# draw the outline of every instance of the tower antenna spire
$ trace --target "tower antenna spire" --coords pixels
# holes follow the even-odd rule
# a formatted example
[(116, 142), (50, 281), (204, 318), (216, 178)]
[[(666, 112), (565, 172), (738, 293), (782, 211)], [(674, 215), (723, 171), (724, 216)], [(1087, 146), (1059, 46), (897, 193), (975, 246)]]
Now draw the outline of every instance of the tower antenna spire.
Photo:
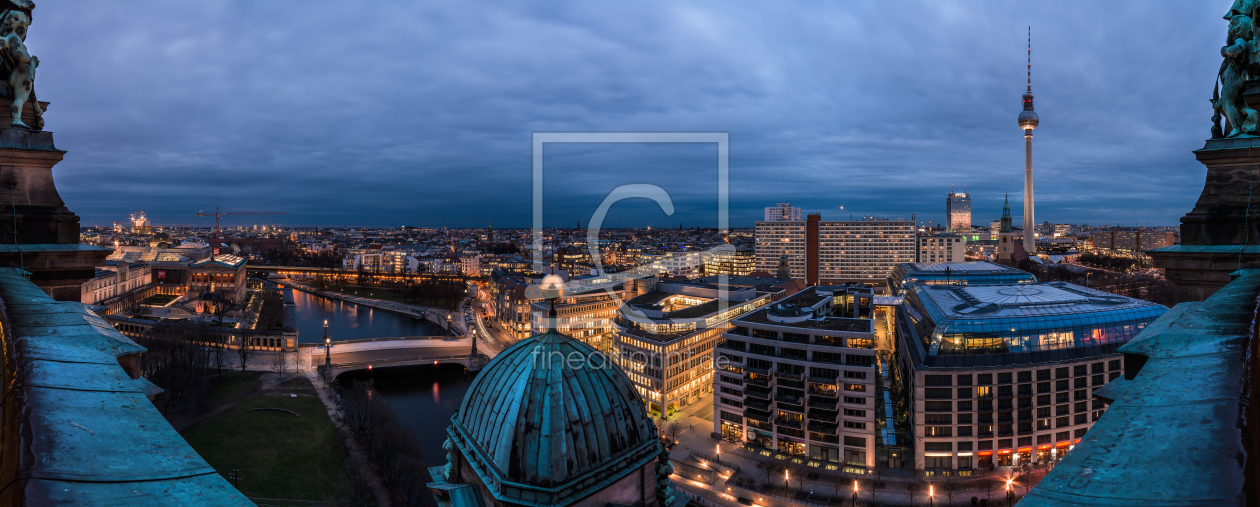
[(1031, 27), (1029, 24), (1028, 31), (1028, 52), (1027, 75), (1028, 73), (1027, 82), (1027, 91), (1031, 94)]

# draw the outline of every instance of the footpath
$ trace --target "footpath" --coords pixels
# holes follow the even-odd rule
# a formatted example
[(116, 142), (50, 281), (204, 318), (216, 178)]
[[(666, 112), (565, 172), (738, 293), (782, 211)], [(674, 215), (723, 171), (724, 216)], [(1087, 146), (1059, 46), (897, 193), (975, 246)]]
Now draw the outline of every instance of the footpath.
[[(670, 454), (675, 466), (674, 484), (704, 505), (731, 507), (747, 506), (742, 500), (768, 507), (832, 506), (843, 505), (886, 506), (915, 505), (970, 506), (972, 497), (987, 499), (989, 507), (1010, 506), (1002, 483), (983, 476), (963, 477), (928, 482), (916, 481), (912, 472), (905, 470), (884, 470), (879, 478), (884, 487), (877, 487), (874, 476), (851, 474), (789, 462), (746, 450), (743, 445), (713, 438), (713, 417), (712, 394), (689, 405), (670, 418), (668, 423), (679, 422), (684, 428)], [(1017, 501), (1027, 490), (1028, 485), (1016, 482), (1012, 485)], [(773, 488), (763, 490), (763, 484), (774, 484)], [(749, 480), (756, 487), (748, 488)]]

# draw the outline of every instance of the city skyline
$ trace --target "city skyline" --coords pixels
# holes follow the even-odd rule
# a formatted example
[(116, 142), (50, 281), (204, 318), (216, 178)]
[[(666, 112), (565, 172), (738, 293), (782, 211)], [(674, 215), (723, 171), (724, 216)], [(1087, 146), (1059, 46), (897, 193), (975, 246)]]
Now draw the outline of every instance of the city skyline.
[[(1175, 190), (1196, 184), (1202, 169), (1179, 148), (1207, 138), (1208, 110), (1197, 77), (1215, 70), (1201, 55), (1219, 47), (1219, 9), (1209, 3), (1142, 9), (1139, 4), (992, 6), (984, 17), (960, 16), (956, 5), (905, 5), (934, 15), (907, 17), (898, 44), (886, 44), (886, 9), (877, 4), (818, 7), (808, 15), (786, 6), (595, 9), (579, 5), (554, 9), (403, 6), (365, 8), (346, 20), (329, 14), (332, 4), (309, 4), (302, 12), (280, 6), (118, 6), (109, 2), (84, 6), (46, 5), (30, 41), (48, 63), (40, 69), (41, 99), (52, 101), (49, 114), (70, 153), (58, 171), (73, 182), (60, 191), (87, 225), (107, 225), (143, 208), (157, 225), (196, 225), (195, 212), (218, 206), (290, 213), (267, 223), (322, 225), (529, 226), (529, 135), (544, 131), (718, 131), (731, 133), (731, 223), (752, 225), (764, 207), (782, 199), (837, 220), (851, 213), (943, 221), (937, 195), (950, 183), (970, 186), (977, 225), (998, 217), (1004, 193), (1020, 202), (1020, 149), (1011, 106), (1024, 88), (1025, 26), (1038, 25), (1038, 100), (1053, 125), (1038, 131), (1039, 221), (1172, 225), (1193, 199)], [(698, 151), (648, 167), (659, 155), (573, 157), (577, 176), (549, 191), (575, 206), (548, 214), (548, 224), (586, 223), (594, 206), (630, 167), (639, 181), (677, 174), (677, 211), (670, 217), (644, 202), (619, 204), (607, 226), (710, 226), (710, 201), (678, 194), (708, 192), (710, 152)], [(1153, 32), (1144, 45), (1098, 24), (1075, 23), (1083, 17), (1135, 20)], [(122, 35), (134, 51), (129, 58), (100, 59), (95, 41)], [(354, 44), (334, 44), (330, 33), (346, 34)], [(1175, 75), (1162, 69), (1187, 63), (1193, 67)], [(1119, 183), (1127, 192), (1103, 196)]]

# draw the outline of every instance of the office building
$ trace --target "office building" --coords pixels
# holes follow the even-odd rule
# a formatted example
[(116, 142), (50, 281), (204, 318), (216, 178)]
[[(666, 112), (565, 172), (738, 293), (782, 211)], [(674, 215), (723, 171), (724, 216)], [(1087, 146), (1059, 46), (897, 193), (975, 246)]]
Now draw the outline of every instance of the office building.
[(628, 278), (621, 283), (608, 288), (593, 289), (582, 292), (567, 293), (555, 301), (556, 322), (550, 324), (545, 317), (550, 309), (550, 301), (536, 301), (531, 303), (531, 324), (535, 334), (545, 333), (551, 324), (559, 332), (582, 342), (606, 353), (611, 351), (612, 341), (608, 336), (612, 329), (612, 322), (621, 304), (637, 296), (653, 290), (656, 282), (655, 278), (634, 279)]
[(811, 287), (734, 321), (717, 353), (718, 372), (714, 382), (714, 432), (752, 447), (808, 461), (824, 469), (863, 474), (875, 464), (876, 405), (879, 399), (876, 383), (875, 335), (871, 315), (872, 288), (864, 283), (832, 287)]
[(991, 285), (908, 285), (896, 318), (896, 399), (912, 417), (914, 467), (935, 474), (971, 475), (972, 469), (1051, 460), (1072, 447), (1106, 409), (1106, 403), (1092, 397), (1092, 391), (1121, 375), (1122, 354), (1116, 350), (1167, 310), (1164, 306), (1061, 282)]
[(1146, 250), (1176, 245), (1176, 233), (1171, 230), (1152, 230), (1144, 227), (1136, 228), (1117, 228), (1092, 231), (1092, 246), (1096, 249), (1109, 250), (1125, 252), (1142, 252)]
[(760, 308), (769, 302), (777, 293), (697, 282), (675, 281), (657, 283), (654, 291), (635, 297), (619, 308), (612, 324), (612, 358), (631, 379), (651, 410), (659, 414), (664, 406), (668, 414), (702, 397), (712, 389), (713, 362), (711, 352), (727, 328), (730, 320)]
[(1037, 279), (1031, 273), (990, 262), (953, 262), (949, 263), (905, 263), (895, 267), (887, 282), (891, 295), (900, 295), (911, 285), (931, 285), (944, 284), (967, 285), (1022, 284), (1036, 283)]
[(938, 262), (965, 262), (966, 243), (961, 234), (947, 233), (934, 235), (918, 235), (917, 240), (916, 257), (915, 262), (933, 263)]
[(822, 221), (818, 214), (810, 214), (805, 221), (757, 222), (755, 226), (756, 270), (775, 274), (782, 256), (786, 254), (790, 273), (793, 278), (804, 278), (807, 285), (820, 285), (856, 282), (882, 286), (891, 269), (897, 264), (914, 261), (916, 246), (915, 221), (868, 217), (858, 220)]
[(970, 232), (972, 227), (971, 216), (971, 199), (969, 193), (956, 193), (952, 192), (947, 194), (946, 205), (946, 232), (964, 233)]
[(797, 221), (801, 220), (802, 214), (800, 208), (794, 207), (789, 203), (781, 202), (772, 207), (764, 207), (764, 221)]
[(754, 249), (747, 247), (736, 247), (725, 245), (701, 253), (704, 261), (704, 276), (724, 275), (733, 276), (747, 276), (755, 270), (755, 262)]

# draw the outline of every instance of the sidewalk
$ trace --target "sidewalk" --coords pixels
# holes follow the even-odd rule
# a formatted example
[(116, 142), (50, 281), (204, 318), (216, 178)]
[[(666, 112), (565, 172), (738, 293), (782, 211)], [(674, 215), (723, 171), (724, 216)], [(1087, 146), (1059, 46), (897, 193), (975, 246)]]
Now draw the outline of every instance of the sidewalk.
[[(732, 506), (742, 505), (736, 499), (743, 497), (761, 505), (773, 507), (850, 505), (855, 479), (858, 484), (860, 505), (928, 505), (928, 484), (933, 485), (933, 504), (939, 506), (953, 505), (969, 506), (971, 497), (990, 500), (990, 507), (1006, 505), (1005, 492), (1001, 489), (990, 492), (982, 487), (964, 487), (959, 481), (976, 482), (985, 480), (983, 475), (953, 479), (958, 488), (953, 492), (953, 502), (947, 500), (945, 478), (930, 482), (912, 482), (915, 474), (907, 470), (884, 470), (880, 479), (885, 483), (884, 488), (876, 488), (874, 476), (850, 474), (780, 460), (747, 452), (743, 445), (714, 438), (712, 416), (712, 394), (689, 405), (668, 420), (682, 422), (687, 427), (677, 438), (678, 443), (671, 451), (671, 459), (679, 464), (691, 455), (704, 462), (714, 461), (714, 471), (724, 467), (738, 467), (739, 471), (728, 476), (717, 475), (713, 485), (675, 475), (676, 484), (693, 495), (697, 495), (715, 505)], [(771, 463), (787, 468), (790, 492), (784, 492), (783, 467), (773, 474), (770, 482), (780, 487), (774, 492), (759, 491), (767, 478), (764, 465)], [(759, 487), (757, 491), (750, 490), (737, 484), (751, 480)], [(912, 484), (922, 487), (922, 492), (916, 491), (912, 499), (907, 487)], [(1025, 485), (1016, 483), (1016, 491), (1021, 497), (1026, 491)], [(796, 477), (806, 477), (802, 485)]]

